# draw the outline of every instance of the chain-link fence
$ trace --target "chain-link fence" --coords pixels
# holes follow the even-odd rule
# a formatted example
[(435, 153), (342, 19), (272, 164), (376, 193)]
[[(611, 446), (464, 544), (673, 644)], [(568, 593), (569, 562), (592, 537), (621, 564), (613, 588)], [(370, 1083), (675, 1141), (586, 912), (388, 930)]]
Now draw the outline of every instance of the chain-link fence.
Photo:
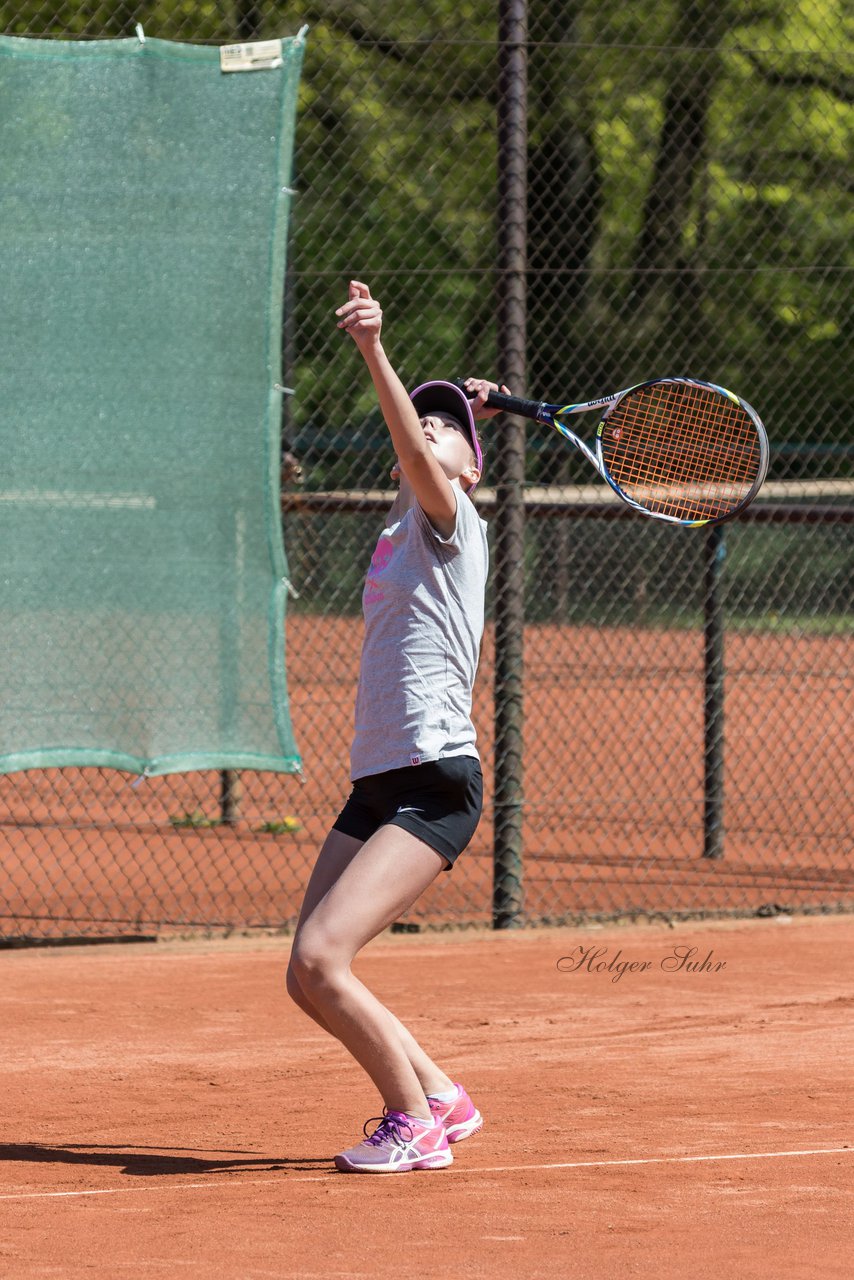
[(743, 0), (555, 1), (521, 4), (326, 1), (295, 9), (261, 0), (212, 5), (180, 0), (131, 5), (13, 3), (0, 5), (5, 34), (81, 39), (147, 36), (215, 44), (290, 34), (309, 23), (299, 119), (283, 352), (288, 397), (283, 410), (283, 523), (293, 585), (287, 648), (293, 719), (306, 776), (210, 773), (142, 780), (97, 769), (31, 772), (0, 778), (3, 936), (138, 935), (179, 928), (283, 927), (293, 923), (317, 848), (343, 801), (359, 645), (361, 580), (389, 497), (390, 449), (362, 366), (332, 316), (356, 275), (383, 301), (386, 347), (407, 384), (435, 377), (495, 376), (544, 399), (584, 400), (656, 375), (686, 374), (730, 385), (758, 407), (772, 437), (772, 467), (761, 499), (738, 521), (710, 532), (674, 529), (619, 511), (555, 434), (528, 426), (521, 479), (510, 449), (521, 428), (498, 418), (486, 426), (486, 473), (479, 504), (492, 529), (493, 574), (475, 710), (488, 788), (485, 815), (470, 850), (420, 903), (410, 923), (533, 922), (600, 916), (850, 908), (854, 878), (851, 633), (854, 568), (854, 434), (851, 427), (852, 59), (850, 25), (838, 0), (773, 1), (759, 9)]

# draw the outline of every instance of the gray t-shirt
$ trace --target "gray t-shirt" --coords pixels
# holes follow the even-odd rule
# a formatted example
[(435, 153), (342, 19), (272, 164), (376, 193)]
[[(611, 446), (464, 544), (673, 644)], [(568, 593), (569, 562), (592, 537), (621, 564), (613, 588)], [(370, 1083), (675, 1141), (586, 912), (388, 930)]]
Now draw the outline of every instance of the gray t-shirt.
[(403, 512), (400, 497), (394, 504), (373, 555), (363, 591), (364, 637), (355, 713), (355, 733), (351, 751), (351, 779), (452, 756), (478, 756), (475, 730), (471, 720), (472, 692), (484, 622), (484, 600), (488, 563), (486, 528), (467, 495), (458, 488), (456, 526), (449, 538), (440, 537), (416, 502)]

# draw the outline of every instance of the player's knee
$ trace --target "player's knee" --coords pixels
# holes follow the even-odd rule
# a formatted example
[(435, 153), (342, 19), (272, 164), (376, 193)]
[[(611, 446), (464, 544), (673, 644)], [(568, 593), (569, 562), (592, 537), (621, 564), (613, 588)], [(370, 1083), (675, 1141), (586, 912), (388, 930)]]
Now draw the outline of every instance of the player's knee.
[(322, 938), (300, 937), (294, 942), (289, 969), (289, 979), (304, 995), (333, 985), (338, 968), (331, 949)]
[(306, 1012), (308, 1011), (308, 1001), (297, 978), (291, 963), (289, 963), (286, 975), (286, 987), (288, 995), (295, 1004)]

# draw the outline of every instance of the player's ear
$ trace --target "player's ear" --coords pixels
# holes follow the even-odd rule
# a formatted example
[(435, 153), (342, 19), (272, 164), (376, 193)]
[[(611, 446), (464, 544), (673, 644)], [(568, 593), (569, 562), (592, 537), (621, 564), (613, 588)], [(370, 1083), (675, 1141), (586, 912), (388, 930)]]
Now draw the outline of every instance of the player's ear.
[(472, 462), (461, 474), (461, 478), (466, 492), (470, 493), (480, 481), (481, 477), (481, 470)]

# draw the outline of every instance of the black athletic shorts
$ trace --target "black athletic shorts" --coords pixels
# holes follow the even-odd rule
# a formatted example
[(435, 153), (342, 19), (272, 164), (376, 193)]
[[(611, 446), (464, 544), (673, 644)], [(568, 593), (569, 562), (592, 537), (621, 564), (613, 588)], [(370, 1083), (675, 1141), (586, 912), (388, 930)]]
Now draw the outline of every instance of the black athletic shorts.
[(483, 798), (483, 781), (479, 759), (468, 756), (458, 756), (392, 770), (354, 780), (352, 792), (332, 828), (364, 842), (383, 825), (392, 824), (409, 831), (443, 856), (450, 865), (442, 869), (448, 871), (472, 839), (481, 815)]

